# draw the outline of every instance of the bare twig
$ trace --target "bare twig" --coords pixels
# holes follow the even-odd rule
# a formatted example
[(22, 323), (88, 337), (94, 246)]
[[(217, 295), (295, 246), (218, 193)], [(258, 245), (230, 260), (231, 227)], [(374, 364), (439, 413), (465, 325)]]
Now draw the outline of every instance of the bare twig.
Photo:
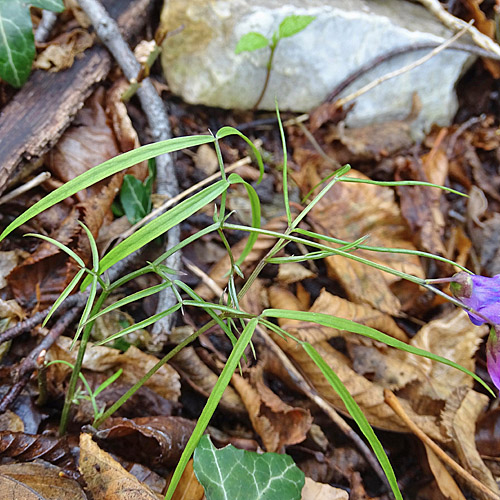
[[(446, 11), (441, 3), (437, 0), (416, 0), (431, 12), (446, 26), (454, 31), (458, 31), (467, 26), (466, 22), (452, 15)], [(471, 26), (468, 30), (474, 42), (479, 46), (499, 56), (500, 56), (500, 46), (487, 36), (483, 34), (477, 29)]]
[(42, 10), (42, 17), (40, 21), (34, 34), (34, 38), (36, 43), (42, 43), (47, 41), (54, 26), (57, 20), (57, 13), (46, 10)]
[(423, 57), (399, 69), (384, 75), (374, 80), (373, 81), (347, 96), (336, 101), (336, 105), (340, 107), (364, 94), (375, 87), (388, 80), (406, 73), (423, 64), (436, 55), (448, 47), (471, 28), (471, 25), (466, 23), (464, 27), (460, 31), (427, 54)]
[(22, 362), (17, 373), (17, 380), (5, 395), (0, 402), (0, 414), (5, 412), (8, 408), (15, 400), (19, 395), (28, 382), (33, 371), (38, 368), (37, 360), (43, 351), (47, 351), (77, 316), (85, 303), (82, 303), (68, 310), (59, 320), (45, 337), (31, 352)]
[[(79, 4), (91, 21), (98, 36), (112, 54), (129, 81), (136, 79), (141, 70), (141, 66), (120, 34), (117, 24), (109, 16), (98, 0), (79, 0)], [(149, 78), (145, 78), (137, 92), (142, 107), (147, 117), (152, 137), (157, 142), (171, 138), (170, 126), (163, 102)], [(176, 196), (178, 192), (178, 185), (172, 158), (168, 153), (156, 158), (157, 170), (157, 193), (172, 197)], [(170, 287), (159, 294), (158, 313), (176, 304), (176, 299)], [(164, 335), (170, 332), (174, 315), (169, 315), (156, 323), (153, 328), (153, 335)], [(176, 225), (167, 233), (167, 249), (176, 246), (180, 240), (180, 228)], [(180, 257), (176, 254), (172, 254), (165, 264), (172, 269), (176, 270), (180, 269)]]
[(410, 419), (396, 397), (389, 389), (384, 390), (385, 401), (404, 422), (407, 426), (423, 443), (429, 447), (442, 462), (451, 468), (454, 472), (465, 480), (470, 486), (484, 494), (488, 498), (495, 500), (500, 500), (499, 496), (479, 481), (449, 456)]
[(42, 172), (34, 178), (15, 189), (9, 192), (0, 198), (0, 205), (12, 200), (24, 193), (39, 185), (49, 179), (52, 175), (48, 172)]

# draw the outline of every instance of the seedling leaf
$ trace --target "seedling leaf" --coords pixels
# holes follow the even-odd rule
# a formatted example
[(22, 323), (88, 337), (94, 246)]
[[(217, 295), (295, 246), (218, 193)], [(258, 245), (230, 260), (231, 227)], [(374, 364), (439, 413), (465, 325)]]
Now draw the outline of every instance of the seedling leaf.
[(249, 32), (242, 36), (238, 42), (235, 51), (236, 55), (242, 52), (251, 52), (265, 47), (269, 45), (269, 40), (263, 35), (259, 33), (255, 32)]
[(260, 454), (244, 450), (238, 449), (231, 445), (216, 450), (209, 437), (205, 435), (201, 439), (194, 453), (194, 471), (197, 478), (204, 488), (207, 500), (215, 500), (244, 498), (248, 500), (292, 500), (301, 498), (301, 492), (305, 481), (304, 474), (295, 464), (290, 456), (273, 453)]
[(292, 15), (285, 18), (281, 23), (279, 27), (279, 38), (283, 38), (290, 37), (304, 30), (315, 18), (315, 16), (301, 15)]

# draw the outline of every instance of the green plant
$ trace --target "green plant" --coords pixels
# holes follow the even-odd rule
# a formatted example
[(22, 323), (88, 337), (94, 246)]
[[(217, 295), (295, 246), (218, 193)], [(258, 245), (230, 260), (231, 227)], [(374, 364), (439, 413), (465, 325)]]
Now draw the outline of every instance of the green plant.
[(269, 47), (270, 51), (269, 57), (266, 66), (266, 75), (263, 87), (259, 96), (254, 106), (254, 110), (259, 106), (264, 96), (268, 86), (272, 69), (274, 56), (279, 42), (281, 39), (293, 36), (304, 30), (315, 18), (314, 16), (302, 15), (289, 15), (280, 24), (278, 30), (274, 31), (270, 39), (257, 32), (249, 32), (242, 36), (238, 42), (235, 51), (236, 55), (242, 52), (251, 52), (262, 48)]
[[(234, 128), (224, 127), (214, 135), (181, 137), (142, 147), (106, 161), (67, 183), (38, 202), (12, 222), (0, 236), (0, 240), (31, 218), (69, 196), (121, 170), (161, 154), (207, 143), (213, 143), (219, 159), (222, 179), (175, 206), (128, 237), (100, 259), (92, 236), (86, 228), (92, 251), (92, 265), (87, 268), (80, 257), (60, 243), (51, 240), (80, 264), (79, 278), (86, 274), (80, 289), (90, 288), (88, 299), (74, 339), (82, 335), (68, 390), (61, 420), (61, 432), (65, 431), (91, 329), (96, 318), (112, 310), (171, 287), (178, 301), (169, 309), (126, 328), (100, 343), (112, 341), (132, 331), (146, 327), (159, 319), (184, 307), (201, 307), (212, 319), (165, 355), (152, 369), (94, 422), (96, 428), (110, 416), (158, 370), (181, 350), (214, 325), (218, 325), (233, 343), (233, 349), (199, 418), (198, 422), (174, 472), (166, 497), (171, 498), (185, 467), (199, 442), (257, 327), (264, 327), (277, 334), (297, 342), (319, 369), (339, 396), (374, 450), (396, 498), (402, 499), (392, 467), (378, 438), (357, 404), (330, 366), (323, 360), (313, 345), (295, 338), (273, 322), (277, 318), (303, 320), (365, 336), (401, 350), (447, 364), (471, 376), (493, 394), (487, 385), (472, 372), (447, 359), (407, 344), (374, 329), (352, 321), (324, 314), (276, 309), (267, 309), (257, 316), (241, 309), (239, 302), (268, 262), (290, 262), (298, 259), (293, 257), (275, 257), (291, 241), (315, 249), (299, 259), (316, 259), (334, 255), (357, 261), (434, 290), (439, 293), (424, 280), (376, 263), (351, 252), (358, 248), (378, 252), (390, 251), (433, 258), (452, 263), (446, 259), (417, 251), (364, 246), (363, 239), (353, 242), (346, 242), (299, 228), (299, 224), (332, 186), (338, 182), (361, 182), (347, 176), (350, 166), (342, 167), (324, 181), (326, 185), (296, 217), (292, 216), (288, 200), (288, 181), (286, 147), (282, 124), (278, 119), (284, 154), (283, 168), (284, 204), (289, 227), (282, 233), (260, 229), (260, 202), (254, 188), (236, 174), (226, 175), (218, 141), (230, 135), (237, 135), (247, 141), (257, 159), (262, 175), (263, 164), (259, 153), (249, 139)], [(231, 258), (227, 304), (206, 302), (186, 284), (170, 277), (170, 270), (162, 264), (170, 255), (211, 232), (218, 232)], [(215, 211), (213, 224), (197, 232), (140, 269), (109, 283), (100, 276), (113, 265), (183, 221), (206, 205), (214, 203), (220, 196), (219, 208)], [(241, 182), (246, 188), (252, 206), (252, 226), (228, 223), (226, 211), (226, 199), (228, 188)], [(239, 267), (251, 250), (259, 233), (277, 238), (276, 244), (259, 263), (238, 292), (234, 276), (243, 276)], [(156, 273), (164, 280), (162, 284), (145, 289), (103, 308), (104, 302), (111, 293), (129, 281), (147, 273)], [(227, 230), (246, 232), (250, 236), (242, 254), (237, 260), (233, 257), (225, 236)], [(444, 188), (431, 183), (404, 181), (392, 185), (420, 185)], [(340, 244), (336, 249), (322, 242)], [(369, 180), (362, 180), (368, 183), (377, 183)], [(70, 293), (65, 290), (61, 297)]]
[(153, 186), (156, 176), (156, 164), (154, 159), (149, 159), (148, 164), (149, 176), (142, 182), (133, 175), (127, 174), (124, 177), (122, 186), (120, 192), (119, 199), (114, 202), (112, 207), (114, 215), (119, 216), (126, 215), (129, 222), (133, 225), (150, 213), (152, 208), (152, 201), (151, 199)]
[(33, 31), (29, 5), (56, 12), (62, 12), (64, 8), (63, 0), (0, 0), (0, 77), (13, 86), (17, 88), (21, 87), (27, 80), (31, 71), (31, 66), (35, 56), (35, 48)]

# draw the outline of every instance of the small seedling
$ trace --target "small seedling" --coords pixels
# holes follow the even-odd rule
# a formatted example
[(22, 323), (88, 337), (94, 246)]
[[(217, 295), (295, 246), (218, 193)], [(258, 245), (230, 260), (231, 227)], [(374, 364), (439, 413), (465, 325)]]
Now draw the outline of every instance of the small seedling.
[(279, 42), (281, 39), (293, 36), (304, 30), (315, 18), (315, 16), (301, 15), (292, 15), (286, 17), (280, 24), (278, 30), (274, 31), (270, 39), (257, 32), (250, 32), (242, 36), (238, 42), (235, 51), (236, 55), (242, 52), (252, 52), (261, 48), (270, 47), (270, 52), (266, 67), (266, 78), (261, 92), (253, 108), (255, 110), (260, 104), (264, 96), (268, 86), (273, 63), (274, 55)]

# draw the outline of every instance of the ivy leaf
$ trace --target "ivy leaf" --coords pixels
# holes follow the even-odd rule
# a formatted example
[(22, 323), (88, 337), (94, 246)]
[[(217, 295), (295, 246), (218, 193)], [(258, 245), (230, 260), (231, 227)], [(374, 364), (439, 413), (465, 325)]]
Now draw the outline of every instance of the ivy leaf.
[(29, 4), (38, 7), (58, 12), (62, 11), (64, 7), (62, 0), (33, 0), (29, 1), (19, 0), (0, 0), (0, 77), (13, 86), (19, 88), (24, 84), (30, 73), (33, 60), (35, 56), (35, 49), (33, 31), (29, 8)]
[(238, 449), (231, 445), (219, 450), (214, 447), (209, 437), (205, 435), (201, 439), (194, 453), (194, 471), (197, 478), (204, 488), (207, 500), (216, 500), (244, 498), (248, 500), (299, 500), (305, 480), (304, 474), (295, 464), (290, 456), (273, 453), (260, 454)]
[(235, 51), (236, 54), (247, 51), (250, 52), (269, 46), (269, 40), (263, 35), (259, 33), (255, 32), (249, 32), (242, 36), (238, 42)]
[(283, 38), (290, 37), (304, 30), (315, 18), (315, 16), (301, 15), (292, 15), (286, 17), (281, 23), (279, 27), (279, 39)]

